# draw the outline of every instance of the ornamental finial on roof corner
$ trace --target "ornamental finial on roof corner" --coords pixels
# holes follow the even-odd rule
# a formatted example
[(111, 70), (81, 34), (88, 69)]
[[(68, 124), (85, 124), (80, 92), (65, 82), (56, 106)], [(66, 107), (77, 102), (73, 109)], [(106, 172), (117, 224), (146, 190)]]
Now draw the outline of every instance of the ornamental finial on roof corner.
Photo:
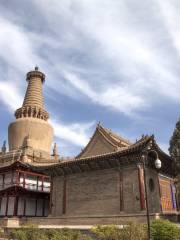
[(101, 126), (101, 122), (99, 121), (97, 125), (97, 127), (100, 127)]

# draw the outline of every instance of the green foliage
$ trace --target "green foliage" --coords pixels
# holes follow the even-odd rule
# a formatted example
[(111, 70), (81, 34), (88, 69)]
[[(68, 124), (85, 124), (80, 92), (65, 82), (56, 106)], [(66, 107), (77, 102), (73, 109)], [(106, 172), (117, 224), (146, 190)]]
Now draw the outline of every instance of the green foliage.
[(9, 239), (26, 240), (27, 240), (26, 233), (26, 232), (21, 229), (14, 229), (16, 230), (13, 230), (10, 232)]
[(92, 233), (93, 233), (99, 238), (97, 239), (104, 240), (115, 240), (119, 239), (120, 235), (119, 227), (118, 229), (117, 227), (113, 225), (109, 225), (105, 226), (97, 225), (97, 226), (91, 229)]
[(161, 220), (156, 220), (152, 221), (151, 226), (151, 235), (153, 240), (180, 240), (180, 229), (174, 225), (174, 224), (167, 220), (165, 220), (159, 219)]
[(92, 227), (92, 232), (96, 235), (99, 240), (145, 240), (147, 239), (146, 230), (144, 226), (144, 225), (132, 223), (129, 223), (121, 229), (116, 226), (112, 225), (104, 226), (99, 226), (99, 225), (93, 228)]
[(174, 165), (176, 172), (177, 173), (180, 168), (180, 119), (176, 124), (176, 126), (174, 130), (173, 134), (170, 140), (170, 145), (169, 150), (170, 154), (173, 159), (174, 163)]
[(63, 229), (58, 230), (54, 229), (50, 230), (46, 230), (46, 234), (48, 237), (48, 239), (55, 240), (79, 240), (81, 236), (81, 233), (79, 231), (75, 230), (67, 229), (65, 228)]
[(1, 227), (0, 229), (0, 238), (5, 238), (5, 234), (3, 229)]
[(141, 224), (134, 223), (130, 223), (121, 230), (121, 238), (119, 239), (126, 240), (147, 240), (147, 230), (145, 226)]
[(67, 229), (45, 229), (47, 230), (37, 228), (36, 226), (27, 226), (20, 229), (15, 229), (10, 233), (9, 238), (9, 239), (22, 240), (92, 240), (91, 238), (86, 236), (86, 235), (81, 234), (80, 231)]
[[(93, 234), (94, 233), (98, 240), (147, 240), (147, 228), (145, 225), (133, 223), (129, 223), (121, 229), (116, 226), (112, 225), (104, 226), (97, 226), (92, 229)], [(155, 220), (151, 222), (151, 236), (152, 240), (180, 240), (180, 229), (175, 225), (169, 221), (167, 220)]]
[[(9, 239), (18, 240), (92, 240), (92, 238), (82, 234), (80, 231), (68, 229), (64, 228), (65, 229), (40, 229), (35, 226), (27, 226), (19, 229), (15, 229), (9, 234)], [(147, 228), (142, 224), (130, 223), (121, 228), (114, 225), (109, 225), (105, 226), (99, 225), (91, 229), (91, 232), (95, 235), (96, 239), (101, 240), (147, 240)], [(167, 220), (155, 220), (151, 222), (151, 234), (152, 240), (180, 240), (180, 229), (175, 225)]]

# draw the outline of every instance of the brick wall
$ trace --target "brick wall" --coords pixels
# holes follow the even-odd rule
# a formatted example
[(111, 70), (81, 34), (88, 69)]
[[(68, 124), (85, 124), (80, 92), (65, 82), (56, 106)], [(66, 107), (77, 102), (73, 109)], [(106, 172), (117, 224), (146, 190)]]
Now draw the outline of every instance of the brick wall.
[[(64, 177), (55, 177), (53, 181), (53, 190), (52, 201), (53, 205), (52, 210), (52, 216), (62, 216), (64, 212), (64, 214), (74, 216), (81, 216), (86, 215), (90, 216), (101, 215), (113, 215), (127, 213), (141, 213), (140, 193), (139, 186), (138, 169), (136, 166), (133, 166), (120, 170), (117, 168), (113, 169), (99, 170), (73, 174), (66, 176), (66, 180), (64, 182)], [(148, 183), (148, 190), (150, 205), (151, 212), (160, 212), (159, 195), (159, 190), (157, 174), (152, 171), (147, 171), (147, 178), (153, 178), (155, 185), (154, 191), (150, 193)]]
[(138, 173), (138, 169), (136, 168), (131, 168), (133, 167), (124, 169), (123, 174), (123, 192), (124, 198), (123, 196), (124, 202), (124, 212), (129, 213), (136, 213), (141, 211), (140, 200), (139, 182)]
[(56, 177), (54, 177), (53, 180), (52, 198), (52, 215), (55, 216), (60, 216), (62, 215), (63, 201), (63, 184), (64, 180), (63, 182), (64, 177), (58, 176)]
[[(160, 195), (160, 191), (159, 184), (158, 174), (156, 170), (148, 169), (147, 172), (147, 189), (149, 204), (149, 208), (151, 213), (159, 213), (163, 212), (161, 210)], [(149, 180), (152, 179), (153, 179), (154, 185), (154, 189), (152, 190), (150, 190), (149, 185)]]

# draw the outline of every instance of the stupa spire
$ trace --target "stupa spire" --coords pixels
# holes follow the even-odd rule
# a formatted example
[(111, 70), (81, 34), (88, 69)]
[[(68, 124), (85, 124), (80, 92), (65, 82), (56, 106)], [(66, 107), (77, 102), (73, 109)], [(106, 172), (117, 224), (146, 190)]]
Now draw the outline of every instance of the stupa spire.
[(45, 74), (40, 71), (37, 66), (33, 71), (28, 72), (26, 79), (28, 84), (22, 107), (16, 110), (15, 114), (16, 120), (9, 125), (8, 134), (9, 146), (9, 150), (21, 149), (25, 149), (28, 151), (35, 152), (44, 156), (48, 153), (48, 157), (50, 156), (51, 146), (53, 138), (53, 129), (48, 122), (49, 115), (44, 106), (44, 102), (42, 88), (43, 83), (45, 80)]
[(22, 107), (16, 110), (15, 114), (16, 118), (30, 117), (43, 119), (46, 120), (50, 117), (49, 116), (47, 112), (45, 111), (44, 106), (44, 100), (42, 90), (42, 85), (45, 80), (45, 74), (39, 71), (38, 67), (36, 66), (34, 70), (27, 73), (26, 81), (27, 80), (28, 81), (28, 85), (23, 103)]

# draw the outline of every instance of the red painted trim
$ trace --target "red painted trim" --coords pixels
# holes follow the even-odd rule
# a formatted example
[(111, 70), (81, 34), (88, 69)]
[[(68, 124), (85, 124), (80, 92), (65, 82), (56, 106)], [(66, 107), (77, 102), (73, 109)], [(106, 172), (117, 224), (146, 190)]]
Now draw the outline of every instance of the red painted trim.
[(37, 176), (37, 184), (36, 189), (38, 190), (39, 178), (39, 176)]
[(45, 177), (49, 179), (50, 179), (50, 177), (44, 174), (41, 174), (34, 172), (25, 171), (21, 170), (17, 170), (21, 173), (24, 173), (28, 175), (34, 176)]
[(13, 216), (17, 216), (18, 210), (18, 206), (19, 196), (15, 196), (14, 207), (14, 209)]
[(49, 208), (49, 214), (51, 215), (52, 214), (53, 200), (52, 202), (53, 188), (53, 179), (51, 176), (50, 190), (50, 195)]
[(45, 215), (45, 197), (43, 200), (43, 208), (42, 211), (43, 209), (42, 214), (43, 218)]
[(26, 174), (25, 173), (21, 173), (23, 176), (23, 186), (25, 189), (25, 180)]
[(18, 170), (17, 177), (17, 185), (21, 184), (20, 183), (20, 174)]
[(140, 204), (141, 210), (145, 210), (146, 208), (145, 201), (144, 186), (144, 177), (143, 170), (139, 165), (138, 172), (139, 185), (140, 199)]
[(163, 211), (162, 206), (161, 198), (162, 196), (160, 183), (160, 179), (159, 176), (157, 176), (158, 180), (158, 184), (159, 196), (159, 201), (160, 199), (159, 203), (160, 201), (160, 205), (161, 213)]
[(44, 177), (41, 178), (42, 183), (42, 187), (41, 185), (42, 188), (41, 189), (43, 192), (44, 182)]
[(120, 211), (123, 211), (124, 207), (123, 191), (123, 172), (121, 171), (119, 171), (119, 186), (120, 200)]
[(67, 180), (65, 176), (64, 178), (63, 192), (63, 206), (62, 213), (65, 214), (66, 212), (66, 202), (67, 198), (66, 200), (67, 196)]
[(38, 199), (36, 197), (36, 201), (35, 212), (35, 216), (37, 216), (37, 205)]

